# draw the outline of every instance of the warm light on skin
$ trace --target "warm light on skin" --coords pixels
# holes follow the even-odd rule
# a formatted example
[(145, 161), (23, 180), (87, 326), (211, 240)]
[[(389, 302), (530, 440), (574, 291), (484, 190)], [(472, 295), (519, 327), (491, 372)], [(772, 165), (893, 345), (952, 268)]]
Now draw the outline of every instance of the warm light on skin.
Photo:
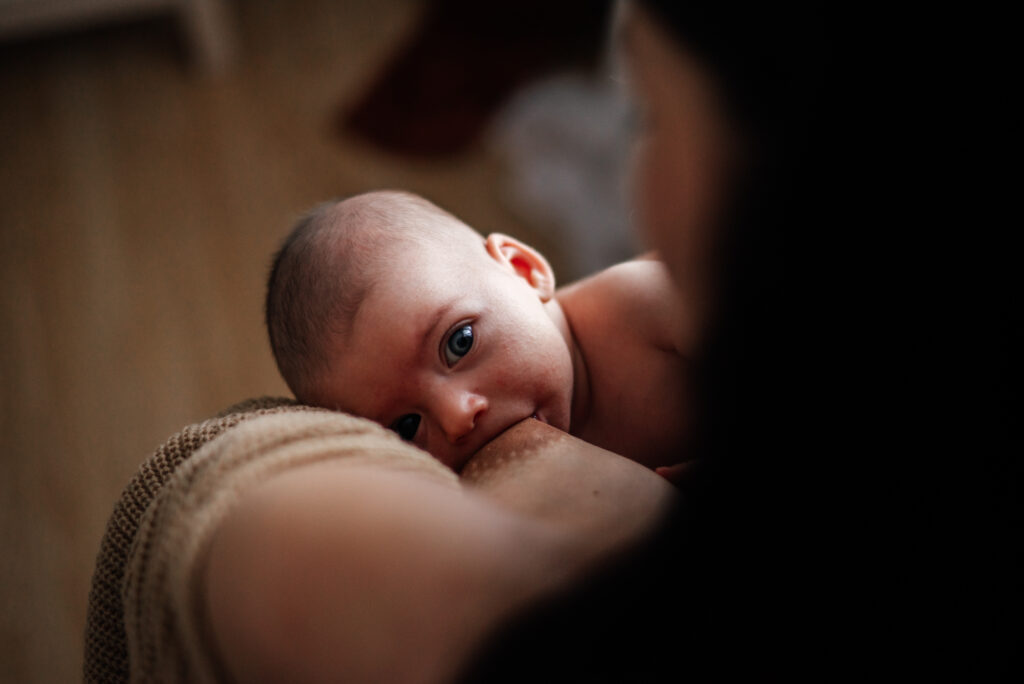
[[(677, 462), (688, 423), (688, 403), (684, 386), (689, 348), (680, 324), (679, 297), (663, 264), (649, 258), (620, 264), (556, 291), (553, 271), (541, 254), (512, 237), (493, 233), (485, 239), (456, 218), (424, 203), (406, 217), (415, 227), (408, 239), (384, 239), (374, 235), (361, 250), (338, 251), (332, 267), (339, 275), (357, 269), (366, 285), (355, 313), (333, 323), (327, 345), (328, 365), (301, 400), (369, 418), (425, 450), (458, 473), (474, 453), (513, 424), (531, 417), (652, 468)], [(356, 200), (376, 202), (384, 211), (397, 198), (386, 193)], [(338, 230), (376, 230), (378, 225), (337, 225)]]
[(285, 471), (247, 492), (214, 536), (203, 572), (204, 601), (214, 650), (234, 681), (450, 682), (500, 625), (575, 581), (649, 534), (676, 499), (674, 487), (648, 469), (533, 420), (519, 422), (485, 447), (466, 468), (465, 487), (455, 488), (432, 475), (396, 468), (365, 458), (330, 460)]
[[(564, 431), (570, 430), (575, 379), (585, 375), (576, 373), (572, 336), (558, 302), (552, 297), (554, 280), (545, 264), (536, 264), (537, 276), (523, 258), (501, 259), (505, 253), (476, 237), (457, 244), (432, 242), (395, 248), (391, 263), (402, 263), (402, 277), (378, 277), (343, 340), (334, 340), (333, 366), (316, 391), (318, 403), (369, 418), (389, 427), (406, 415), (414, 414), (421, 418), (413, 442), (456, 471), (481, 447), (510, 426), (533, 415)], [(471, 325), (474, 339), (468, 352), (449, 366), (444, 348), (454, 332)]]
[[(374, 468), (308, 468), (276, 478), (247, 499), (218, 536), (207, 573), (213, 629), (237, 678), (308, 673), (311, 679), (449, 681), (493, 627), (647, 535), (675, 501), (675, 490), (648, 468), (534, 421), (533, 413), (563, 432), (591, 417), (586, 409), (603, 397), (605, 404), (594, 423), (622, 427), (609, 388), (622, 386), (597, 372), (598, 360), (619, 356), (594, 354), (594, 376), (583, 367), (582, 341), (619, 343), (613, 335), (582, 335), (588, 316), (596, 332), (611, 319), (604, 299), (563, 292), (565, 311), (553, 296), (545, 297), (527, 262), (505, 263), (479, 238), (474, 252), (452, 256), (452, 246), (416, 246), (416, 254), (396, 254), (404, 277), (380, 278), (361, 307), (350, 333), (331, 354), (339, 361), (317, 389), (318, 401), (389, 425), (404, 413), (421, 412), (424, 430), (417, 444), (463, 474), (465, 497), (403, 473), (384, 473)], [(623, 26), (632, 83), (649, 116), (636, 159), (635, 199), (644, 235), (662, 253), (683, 296), (681, 307), (691, 318), (680, 329), (697, 330), (707, 292), (710, 230), (724, 175), (729, 140), (704, 75), (631, 5)], [(689, 345), (671, 330), (632, 341), (643, 349), (658, 341), (651, 374), (677, 386), (675, 371)], [(444, 348), (453, 331), (472, 324), (473, 348), (455, 364), (447, 364)], [(648, 404), (630, 398), (620, 406), (649, 419), (650, 405), (687, 405), (680, 398), (662, 391)], [(289, 612), (315, 639), (282, 629), (278, 607)], [(291, 579), (314, 568), (313, 582)], [(576, 346), (567, 311), (581, 336)], [(635, 325), (639, 307), (631, 304), (629, 320)]]

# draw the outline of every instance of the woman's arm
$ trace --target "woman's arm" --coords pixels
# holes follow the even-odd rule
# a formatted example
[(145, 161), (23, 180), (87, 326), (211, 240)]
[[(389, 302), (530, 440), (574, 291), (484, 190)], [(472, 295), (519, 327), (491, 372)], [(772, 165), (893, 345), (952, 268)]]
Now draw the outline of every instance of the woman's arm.
[(496, 438), (467, 468), (467, 487), (461, 492), (421, 474), (336, 462), (304, 467), (277, 476), (248, 494), (215, 535), (205, 569), (205, 600), (213, 639), (226, 670), (239, 682), (282, 681), (346, 681), (431, 682), (451, 680), (495, 629), (524, 608), (572, 581), (601, 559), (651, 528), (673, 498), (672, 488), (645, 468), (529, 419)]
[(284, 681), (295, 682), (340, 681), (434, 682), (449, 680), (490, 629), (523, 605), (563, 581), (571, 565), (563, 561), (558, 537), (543, 525), (508, 512), (475, 494), (456, 490), (421, 475), (369, 466), (330, 463), (296, 469), (278, 476), (252, 492), (221, 527), (213, 541), (206, 569), (205, 599), (216, 649), (232, 678), (240, 682)]

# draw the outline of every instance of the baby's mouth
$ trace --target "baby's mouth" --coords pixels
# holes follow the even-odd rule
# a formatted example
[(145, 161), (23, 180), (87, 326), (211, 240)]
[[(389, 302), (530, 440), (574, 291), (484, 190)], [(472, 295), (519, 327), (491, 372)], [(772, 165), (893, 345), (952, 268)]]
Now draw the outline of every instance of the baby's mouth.
[(543, 423), (547, 424), (547, 421), (536, 412), (534, 412), (530, 417)]

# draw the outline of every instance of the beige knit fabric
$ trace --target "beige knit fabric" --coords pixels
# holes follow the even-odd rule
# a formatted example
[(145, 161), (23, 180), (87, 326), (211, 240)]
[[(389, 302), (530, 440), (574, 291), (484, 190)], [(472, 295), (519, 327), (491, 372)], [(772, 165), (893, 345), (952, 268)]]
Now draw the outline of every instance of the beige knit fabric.
[(300, 406), (289, 400), (261, 399), (239, 405), (208, 421), (190, 426), (166, 442), (142, 466), (117, 503), (98, 556), (90, 598), (86, 641), (85, 678), (87, 682), (206, 682), (222, 680), (205, 629), (200, 584), (202, 565), (208, 545), (220, 522), (248, 489), (287, 469), (335, 458), (355, 459), (430, 473), (457, 488), (458, 482), (453, 472), (374, 423), (346, 415)]

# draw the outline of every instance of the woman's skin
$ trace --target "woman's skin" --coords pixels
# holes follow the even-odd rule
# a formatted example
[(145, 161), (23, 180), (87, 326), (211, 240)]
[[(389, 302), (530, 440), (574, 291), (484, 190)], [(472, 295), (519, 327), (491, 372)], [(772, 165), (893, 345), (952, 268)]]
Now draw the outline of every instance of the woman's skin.
[[(204, 575), (210, 628), (219, 655), (233, 680), (242, 681), (450, 682), (496, 629), (511, 617), (585, 575), (653, 530), (676, 495), (664, 478), (637, 464), (530, 419), (511, 427), (480, 451), (464, 469), (461, 493), (423, 474), (335, 463), (304, 467), (278, 476), (250, 492), (224, 523), (212, 543)], [(709, 237), (699, 229), (709, 221), (726, 159), (721, 155), (728, 142), (710, 89), (698, 70), (649, 20), (630, 6), (625, 25), (625, 49), (636, 91), (645, 104), (647, 127), (636, 161), (638, 212), (652, 246), (658, 248), (681, 288), (690, 292), (693, 334), (698, 334), (707, 296), (703, 268)]]
[(547, 424), (528, 419), (508, 430), (477, 453), (461, 474), (463, 483), (506, 508), (564, 531), (580, 545), (579, 553), (599, 558), (633, 543), (653, 527), (677, 496), (675, 489), (644, 466), (578, 439)]
[(530, 418), (510, 428), (482, 450), (466, 468), (462, 492), (427, 475), (335, 462), (300, 468), (278, 476), (249, 493), (215, 535), (205, 571), (206, 604), (218, 654), (234, 680), (241, 682), (291, 681), (449, 682), (495, 629), (523, 609), (582, 576), (653, 529), (677, 495), (671, 485), (650, 470)]

